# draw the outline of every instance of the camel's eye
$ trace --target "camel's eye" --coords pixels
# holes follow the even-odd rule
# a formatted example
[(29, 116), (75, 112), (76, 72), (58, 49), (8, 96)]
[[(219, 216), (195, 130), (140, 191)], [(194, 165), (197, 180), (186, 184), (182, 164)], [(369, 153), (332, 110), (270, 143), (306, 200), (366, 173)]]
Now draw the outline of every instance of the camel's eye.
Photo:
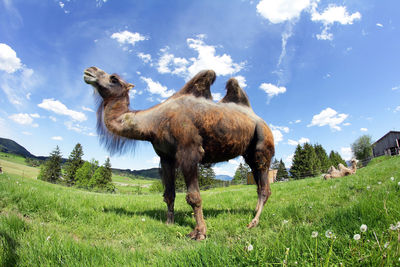
[(110, 75), (110, 79), (111, 83), (116, 84), (120, 83), (119, 82), (119, 80), (116, 76), (112, 75), (111, 77)]

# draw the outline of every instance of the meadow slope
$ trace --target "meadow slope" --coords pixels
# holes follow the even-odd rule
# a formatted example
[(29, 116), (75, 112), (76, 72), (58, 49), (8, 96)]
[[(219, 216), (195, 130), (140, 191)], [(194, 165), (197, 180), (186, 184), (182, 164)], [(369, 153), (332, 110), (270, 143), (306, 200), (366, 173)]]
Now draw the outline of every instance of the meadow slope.
[[(361, 169), (353, 176), (325, 181), (318, 177), (284, 183), (272, 184), (272, 194), (264, 210), (258, 227), (250, 230), (245, 227), (252, 218), (256, 202), (255, 186), (234, 186), (202, 192), (204, 212), (208, 229), (207, 240), (199, 242), (190, 240), (185, 236), (194, 226), (191, 208), (186, 204), (185, 194), (177, 193), (176, 206), (176, 224), (165, 226), (166, 208), (161, 195), (148, 193), (140, 195), (94, 193), (47, 183), (10, 173), (0, 174), (0, 264), (6, 266), (14, 265), (23, 266), (48, 265), (87, 266), (140, 266), (144, 265), (165, 266), (237, 266), (300, 265), (329, 266), (333, 265), (356, 266), (389, 266), (400, 265), (400, 225), (396, 225), (400, 220), (400, 157), (376, 158), (365, 168)], [(360, 230), (362, 223), (369, 227), (365, 233)], [(328, 230), (332, 233), (331, 238), (324, 236)], [(360, 235), (359, 241), (354, 239), (356, 234)]]

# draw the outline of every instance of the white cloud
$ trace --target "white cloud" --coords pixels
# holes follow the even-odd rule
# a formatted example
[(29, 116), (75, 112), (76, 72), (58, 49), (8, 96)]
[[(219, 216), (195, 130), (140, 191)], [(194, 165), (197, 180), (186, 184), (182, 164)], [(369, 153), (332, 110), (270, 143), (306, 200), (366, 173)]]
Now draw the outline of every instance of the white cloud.
[(289, 0), (261, 0), (257, 6), (257, 12), (274, 24), (298, 18), (303, 10), (304, 10), (310, 6), (311, 2), (310, 0), (295, 0), (297, 1)]
[(317, 22), (321, 22), (324, 26), (323, 30), (322, 30), (321, 34), (317, 34), (317, 39), (322, 40), (333, 40), (333, 34), (328, 32), (330, 28), (334, 23), (338, 23), (342, 25), (351, 25), (356, 20), (360, 20), (362, 15), (358, 12), (351, 14), (348, 13), (346, 6), (342, 6), (330, 5), (320, 14), (316, 9), (316, 5), (314, 5), (311, 16), (311, 20)]
[(383, 28), (384, 27), (383, 24), (379, 23), (376, 23), (376, 26)]
[(42, 108), (57, 113), (55, 114), (64, 115), (71, 117), (73, 120), (82, 122), (83, 121), (87, 120), (87, 118), (85, 114), (81, 112), (75, 111), (67, 108), (64, 104), (57, 100), (51, 99), (44, 99), (38, 106)]
[[(15, 51), (11, 47), (4, 43), (0, 43), (0, 87), (6, 95), (11, 104), (17, 105), (21, 105), (30, 98), (30, 90), (35, 86), (38, 81), (33, 75), (34, 71), (28, 68), (22, 64)], [(5, 73), (1, 73), (2, 70)]]
[(222, 97), (221, 93), (212, 93), (213, 100), (218, 101), (219, 101), (223, 98)]
[(158, 61), (157, 68), (160, 73), (171, 73), (182, 77), (188, 80), (202, 70), (212, 68), (216, 73), (216, 74), (221, 76), (232, 75), (243, 69), (245, 63), (235, 63), (230, 55), (225, 54), (221, 55), (216, 54), (216, 46), (208, 45), (203, 41), (204, 35), (198, 35), (197, 39), (193, 38), (187, 38), (187, 46), (197, 52), (197, 58), (193, 57), (189, 59), (177, 57), (169, 52), (169, 47), (160, 50), (162, 53)]
[(50, 119), (54, 122), (58, 121), (57, 120), (54, 116), (49, 116)]
[(26, 95), (26, 99), (29, 100), (30, 100), (31, 94), (29, 91)]
[(34, 123), (34, 121), (31, 115), (26, 113), (20, 113), (18, 114), (14, 114), (9, 116), (10, 119), (19, 124), (24, 125), (35, 127), (38, 127), (38, 124), (36, 123)]
[(342, 124), (344, 120), (348, 117), (348, 114), (343, 114), (345, 113), (339, 114), (334, 110), (328, 107), (320, 112), (319, 114), (313, 116), (311, 123), (306, 127), (316, 126), (320, 126), (319, 127), (327, 125), (329, 125), (331, 129), (339, 131), (341, 130), (340, 124)]
[(369, 131), (368, 130), (367, 128), (360, 128), (360, 131), (365, 132)]
[(283, 132), (288, 133), (290, 131), (289, 127), (285, 126), (276, 126), (272, 124), (270, 124), (270, 128), (277, 129), (283, 131)]
[(400, 89), (400, 85), (398, 86), (396, 86), (392, 88), (393, 91), (396, 90)]
[(286, 92), (286, 88), (281, 86), (281, 87), (276, 86), (270, 83), (263, 83), (258, 87), (262, 90), (266, 93), (267, 93), (269, 100), (273, 97)]
[(0, 44), (0, 70), (4, 71), (10, 74), (15, 72), (23, 67), (21, 61), (17, 56), (16, 52), (9, 46), (7, 44), (1, 43)]
[(161, 97), (166, 98), (171, 96), (175, 91), (171, 89), (169, 91), (167, 87), (162, 85), (158, 82), (154, 81), (150, 78), (143, 77), (139, 77), (147, 84), (147, 90), (152, 94), (159, 94)]
[(146, 161), (146, 162), (154, 165), (157, 166), (160, 164), (160, 158), (159, 156), (155, 156), (153, 157), (149, 160)]
[(341, 147), (340, 152), (341, 155), (344, 160), (350, 160), (352, 157), (352, 152), (351, 147)]
[(291, 167), (294, 156), (294, 152), (293, 154), (291, 154), (284, 159), (285, 166), (288, 168)]
[(246, 80), (246, 78), (244, 76), (240, 75), (236, 76), (235, 78), (238, 82), (241, 88), (243, 88), (247, 87)]
[(33, 135), (32, 134), (32, 133), (25, 131), (23, 131), (22, 134), (29, 136)]
[(1, 129), (0, 133), (0, 137), (7, 138), (15, 138), (15, 136), (12, 132), (8, 122), (6, 122), (6, 120), (0, 117), (0, 129)]
[(94, 112), (94, 110), (88, 107), (82, 106), (82, 108), (84, 111), (93, 112)]
[(152, 62), (152, 58), (150, 54), (145, 54), (141, 52), (136, 55), (145, 63), (150, 63)]
[(394, 112), (397, 113), (395, 112), (400, 112), (400, 106), (398, 106), (396, 107)]
[(36, 113), (34, 113), (29, 115), (33, 118), (40, 118), (40, 115)]
[(116, 39), (120, 44), (129, 44), (133, 46), (138, 42), (141, 41), (147, 40), (148, 38), (144, 36), (139, 33), (133, 33), (129, 31), (125, 30), (126, 31), (117, 32), (112, 34), (111, 37), (112, 39)]
[(60, 1), (59, 4), (60, 7), (63, 8), (64, 8), (65, 4), (64, 3)]
[(54, 140), (61, 141), (64, 139), (60, 136), (53, 136), (51, 139)]
[(270, 124), (270, 126), (272, 133), (274, 137), (275, 146), (276, 145), (281, 141), (283, 140), (283, 135), (281, 131), (288, 133), (289, 132), (289, 128), (285, 126), (277, 126)]
[(301, 138), (297, 141), (290, 139), (288, 139), (288, 144), (290, 145), (297, 146), (299, 144), (310, 143), (310, 139), (303, 137)]

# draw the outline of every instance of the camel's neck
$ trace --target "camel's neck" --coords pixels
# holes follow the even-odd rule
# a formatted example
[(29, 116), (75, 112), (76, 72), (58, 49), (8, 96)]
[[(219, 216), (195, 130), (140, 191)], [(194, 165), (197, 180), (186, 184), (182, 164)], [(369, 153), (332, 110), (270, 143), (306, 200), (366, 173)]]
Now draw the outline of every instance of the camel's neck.
[(129, 111), (129, 97), (123, 97), (125, 98), (106, 100), (104, 103), (104, 123), (108, 130), (115, 135), (123, 137), (130, 139), (140, 140), (151, 141), (152, 136), (152, 132), (151, 121), (146, 120), (147, 115), (146, 112), (140, 111)]

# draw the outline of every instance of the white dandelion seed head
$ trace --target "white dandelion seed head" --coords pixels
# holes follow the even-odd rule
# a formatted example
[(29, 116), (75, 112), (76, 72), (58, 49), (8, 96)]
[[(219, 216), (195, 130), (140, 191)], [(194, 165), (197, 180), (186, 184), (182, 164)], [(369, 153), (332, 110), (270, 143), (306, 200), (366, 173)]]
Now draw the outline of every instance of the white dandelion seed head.
[(287, 224), (288, 222), (288, 220), (283, 220), (282, 224)]
[(391, 224), (389, 229), (393, 231), (397, 230), (397, 226), (392, 224)]
[(313, 231), (311, 235), (312, 238), (317, 238), (318, 236), (318, 232), (317, 231)]
[(367, 190), (368, 190), (372, 187), (369, 186), (367, 186)]
[(383, 183), (381, 182), (380, 180), (378, 183), (379, 185)]
[(361, 238), (360, 234), (355, 234), (353, 238), (355, 238), (353, 239), (357, 241)]
[(396, 179), (393, 177), (390, 178), (392, 182), (393, 181)]
[(400, 186), (400, 182), (398, 182), (398, 186)]
[(46, 239), (46, 241), (49, 241), (51, 238), (50, 234)]
[(145, 218), (140, 219), (143, 221), (141, 222), (145, 222)]
[(246, 248), (247, 251), (252, 251), (254, 249), (252, 245), (253, 244), (249, 244)]
[(360, 231), (362, 232), (366, 232), (368, 228), (367, 225), (363, 224), (360, 226)]
[(386, 242), (384, 245), (384, 247), (385, 249), (389, 247), (389, 242)]
[(334, 237), (334, 233), (330, 230), (328, 230), (325, 232), (325, 236), (328, 238), (333, 238)]

